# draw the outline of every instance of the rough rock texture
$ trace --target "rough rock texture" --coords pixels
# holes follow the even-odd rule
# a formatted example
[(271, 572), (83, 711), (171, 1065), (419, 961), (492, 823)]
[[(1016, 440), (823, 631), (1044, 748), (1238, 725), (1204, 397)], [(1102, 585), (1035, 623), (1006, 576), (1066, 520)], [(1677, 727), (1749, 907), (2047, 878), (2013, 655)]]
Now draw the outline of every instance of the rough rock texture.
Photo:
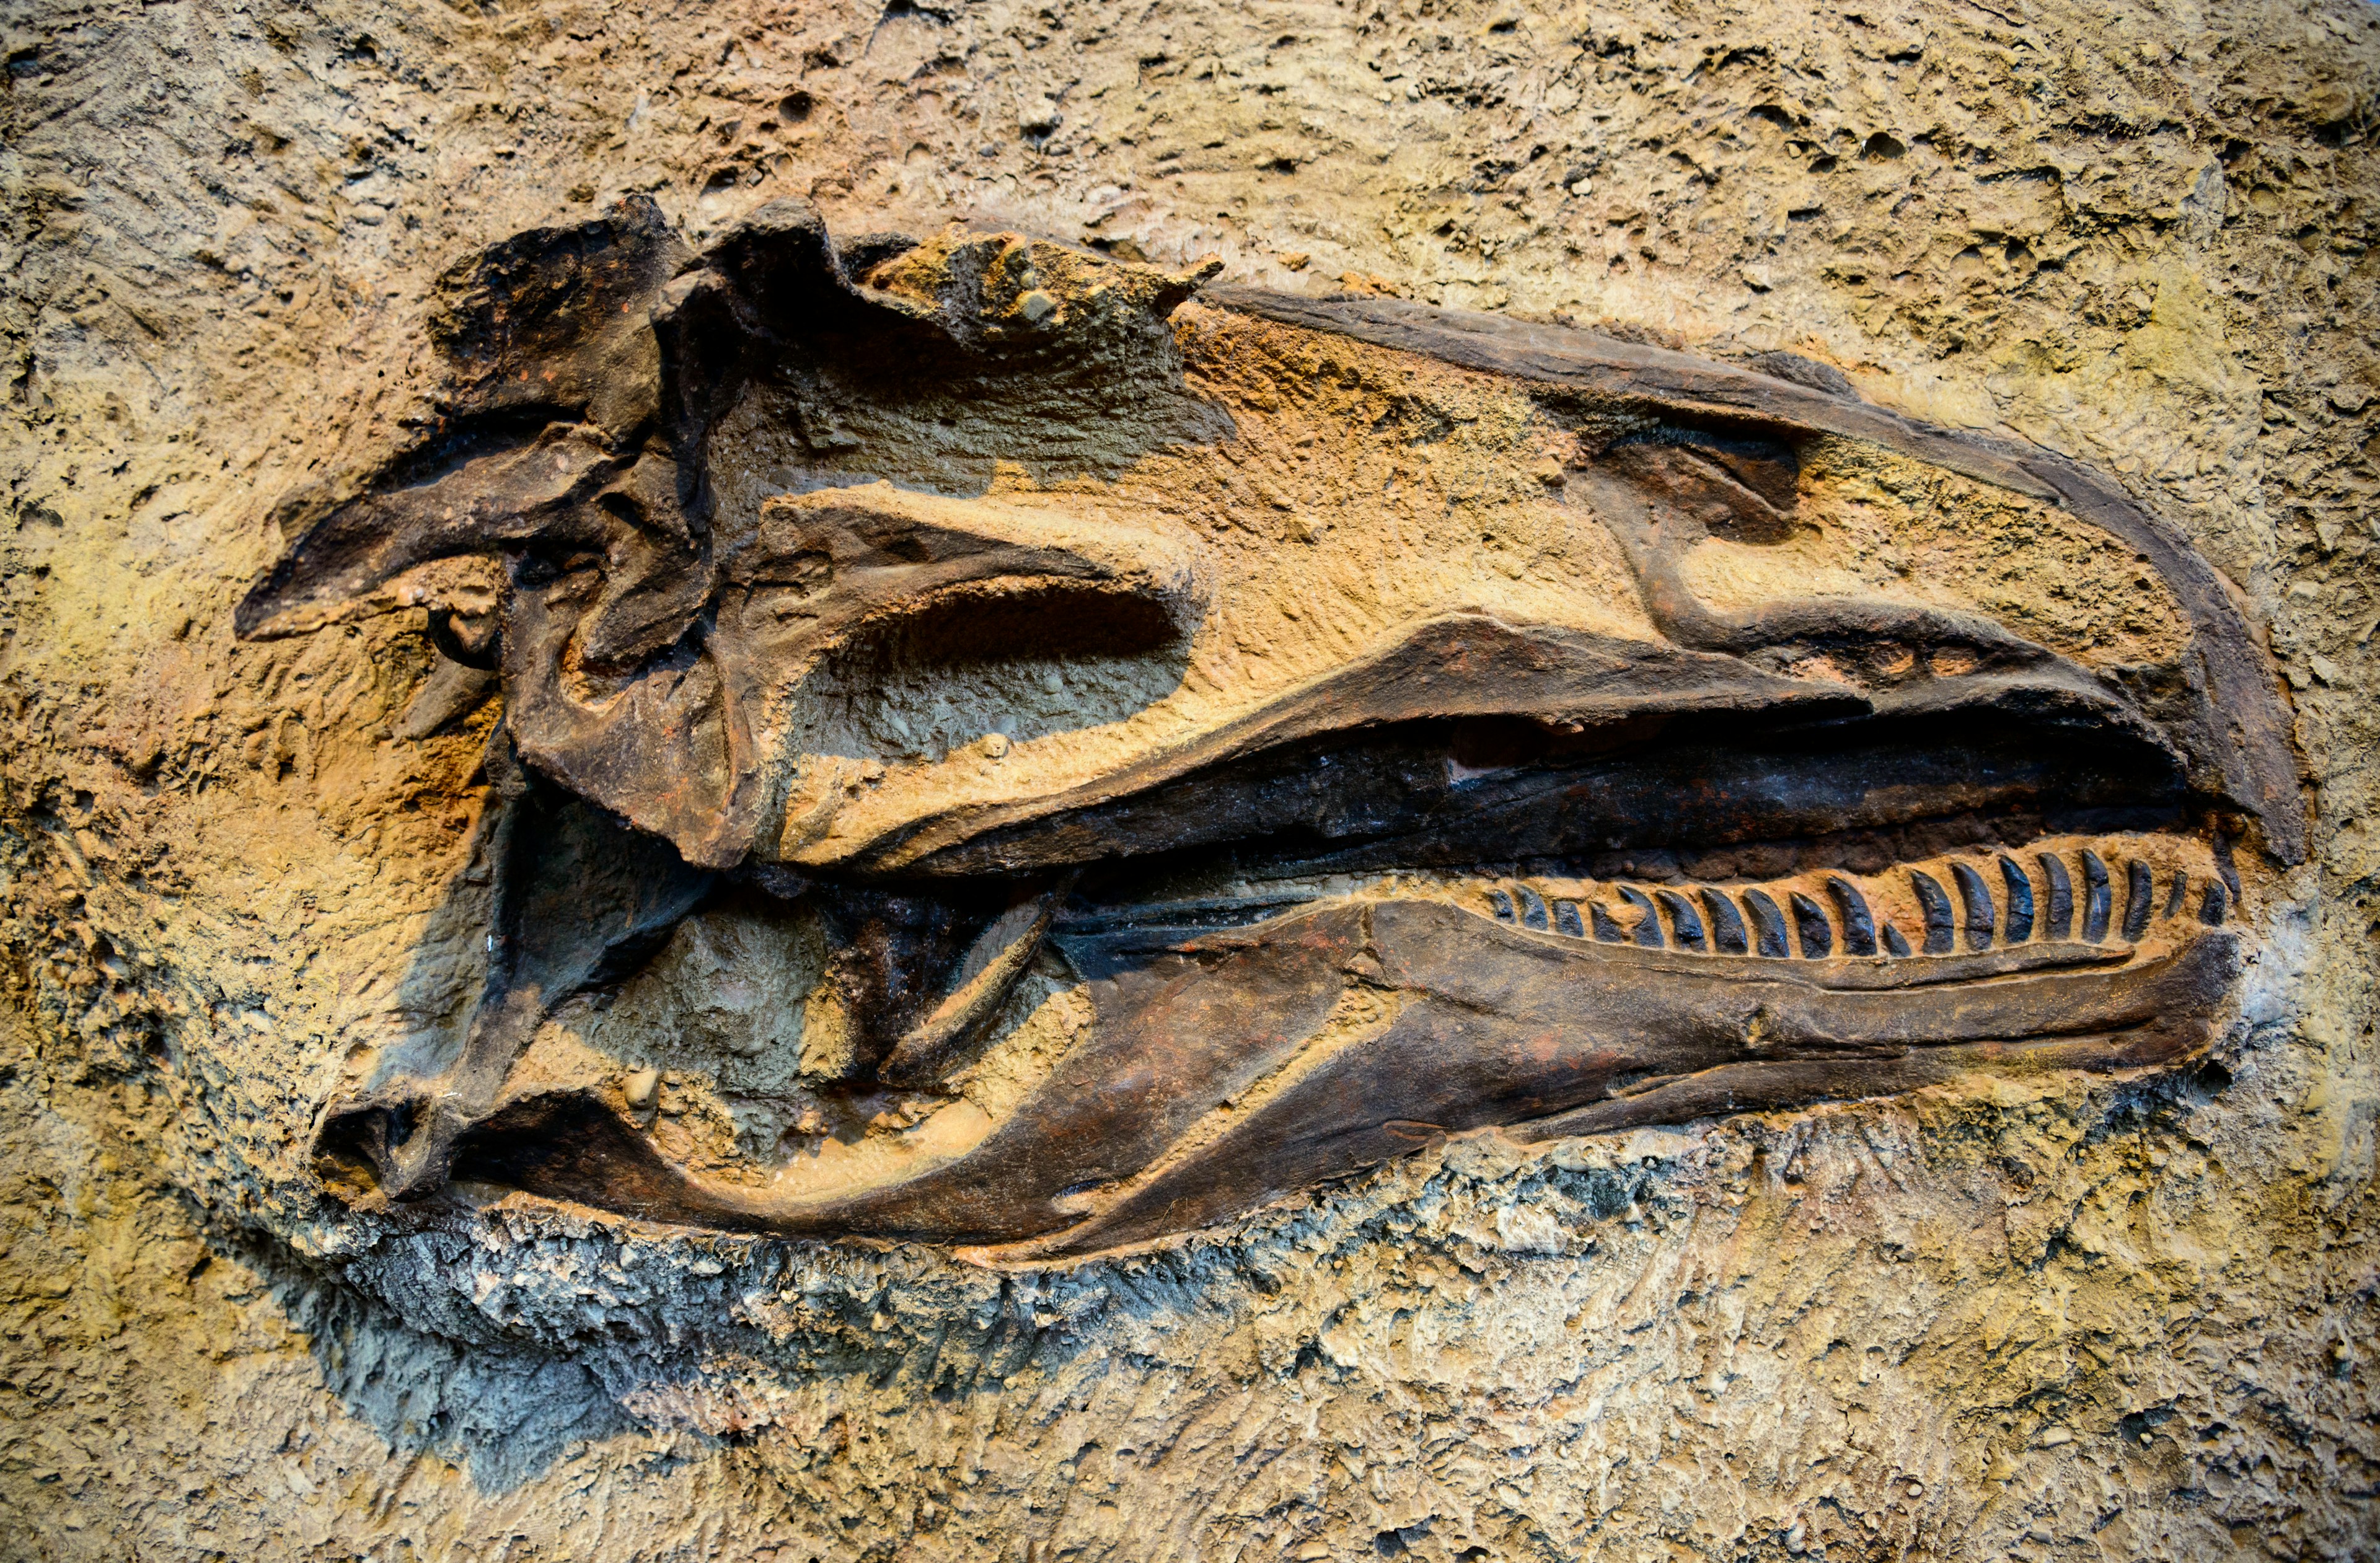
[[(1861, 11), (1188, 4), (1128, 12), (922, 1), (880, 8), (12, 7), (0, 144), (8, 287), (0, 901), (7, 983), (0, 1393), (0, 1550), (25, 1557), (2352, 1557), (2374, 1547), (2375, 1081), (2374, 587), (2374, 112), (2380, 20), (2350, 5), (2216, 8), (1949, 5)], [(868, 1250), (676, 1236), (494, 1197), (446, 1230), (412, 1233), (348, 1218), (311, 1178), (310, 1131), (354, 1052), (444, 1024), (483, 926), (468, 890), (486, 794), (474, 737), (395, 732), (435, 660), (412, 612), (262, 646), (234, 643), (232, 606), (281, 550), (271, 503), (361, 468), (425, 410), (431, 281), (460, 253), (643, 191), (697, 243), (774, 195), (808, 198), (839, 233), (979, 221), (1282, 290), (1367, 292), (1619, 328), (1825, 377), (1916, 416), (2030, 440), (2111, 469), (2231, 575), (2271, 633), (2314, 788), (2313, 861), (2271, 887), (2246, 1001), (2211, 1063), (2133, 1080), (2042, 1079), (1516, 1149), (1464, 1143), (1148, 1257), (1000, 1275), (917, 1247)]]

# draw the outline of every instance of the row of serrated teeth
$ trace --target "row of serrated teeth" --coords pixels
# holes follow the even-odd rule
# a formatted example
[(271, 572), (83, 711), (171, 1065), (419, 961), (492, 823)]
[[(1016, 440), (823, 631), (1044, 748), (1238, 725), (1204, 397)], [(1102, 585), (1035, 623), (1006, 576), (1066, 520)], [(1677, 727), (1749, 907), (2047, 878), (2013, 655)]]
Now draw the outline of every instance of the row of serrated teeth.
[[(1948, 867), (1950, 888), (1925, 868), (1904, 870), (1916, 910), (1914, 945), (1889, 916), (1879, 918), (1871, 910), (1872, 892), (1849, 876), (1826, 875), (1820, 896), (1793, 889), (1610, 885), (1611, 905), (1595, 893), (1549, 895), (1532, 884), (1512, 879), (1485, 889), (1488, 910), (1500, 922), (1575, 938), (1648, 948), (1766, 958), (1942, 955), (2043, 942), (2107, 943), (2112, 932), (2126, 944), (2139, 942), (2157, 919), (2175, 920), (2193, 914), (2204, 927), (2222, 925), (2229, 904), (2224, 882), (2214, 873), (2168, 868), (2160, 892), (2158, 867), (2138, 856), (2121, 864), (2123, 907), (2120, 924), (2115, 920), (2117, 873), (2096, 851), (2082, 849), (2072, 863), (2060, 852), (2034, 852), (2031, 866), (2004, 853), (1980, 866), (1954, 861)], [(1992, 878), (2003, 891), (1995, 900)]]

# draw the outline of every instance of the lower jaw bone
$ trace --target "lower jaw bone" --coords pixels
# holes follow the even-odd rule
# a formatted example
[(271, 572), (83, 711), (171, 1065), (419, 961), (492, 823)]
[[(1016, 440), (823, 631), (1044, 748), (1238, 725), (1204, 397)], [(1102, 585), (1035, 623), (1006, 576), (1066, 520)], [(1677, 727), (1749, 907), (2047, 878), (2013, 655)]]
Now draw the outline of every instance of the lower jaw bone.
[[(1907, 1090), (1978, 1068), (2105, 1070), (2168, 1062), (2202, 1048), (2240, 961), (2237, 933), (2204, 919), (2212, 865), (2192, 842), (2117, 854), (2067, 844), (2076, 902), (2066, 937), (2052, 938), (2047, 871), (2034, 862), (2033, 927), (2015, 939), (2006, 877), (1983, 939), (1973, 885), (1949, 872), (1944, 894), (1956, 898), (1949, 952), (1873, 956), (1840, 954), (1852, 903), (1815, 876), (1835, 944), (1828, 958), (1758, 955), (1749, 913), (1744, 956), (1724, 958), (1706, 921), (1699, 950), (1679, 935), (1672, 888), (1636, 915), (1663, 918), (1658, 945), (1607, 911), (1621, 938), (1598, 939), (1584, 911), (1571, 933), (1559, 908), (1587, 891), (1574, 882), (1507, 881), (1406, 895), (1383, 891), (1172, 941), (1089, 983), (1098, 1024), (1009, 1118), (959, 1156), (904, 1181), (833, 1198), (704, 1181), (666, 1162), (621, 1118), (584, 1097), (525, 1100), (484, 1124), (467, 1151), (480, 1176), (649, 1218), (794, 1235), (903, 1237), (969, 1244), (991, 1262), (1041, 1262), (1141, 1245), (1210, 1224), (1456, 1134), (1495, 1129), (1522, 1141)], [(1840, 877), (1876, 925), (1925, 911), (1922, 889), (1896, 890), (1892, 876)], [(2093, 942), (2085, 852), (2110, 870), (2107, 926)]]

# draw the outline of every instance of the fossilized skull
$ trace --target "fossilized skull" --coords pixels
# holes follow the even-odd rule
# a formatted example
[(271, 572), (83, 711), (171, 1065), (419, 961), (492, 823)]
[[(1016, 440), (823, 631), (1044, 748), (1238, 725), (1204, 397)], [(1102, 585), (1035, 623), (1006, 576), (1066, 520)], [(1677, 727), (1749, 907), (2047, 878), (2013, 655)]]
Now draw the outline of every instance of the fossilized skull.
[(490, 720), (487, 777), (507, 800), (480, 847), (498, 878), (483, 996), (443, 1057), (377, 1058), (319, 1127), (324, 1177), (356, 1202), (490, 1182), (651, 1219), (792, 1234), (937, 1240), (1038, 1262), (1163, 1240), (1466, 1132), (1537, 1138), (1907, 1089), (1979, 1070), (2116, 1070), (2189, 1056), (2221, 1021), (2261, 873), (2302, 855), (2303, 809), (2278, 691), (2226, 581), (2111, 481), (2057, 456), (1931, 429), (1864, 403), (1838, 372), (1783, 355), (1731, 365), (1588, 333), (1371, 299), (1293, 299), (995, 233), (834, 242), (806, 209), (772, 204), (697, 255), (645, 204), (578, 228), (524, 234), (455, 270), (433, 329), (452, 372), (443, 425), (352, 486), (286, 502), (295, 544), (241, 609), (244, 635), (297, 635), (373, 606), (419, 605), (449, 664), (420, 691), (402, 736)]

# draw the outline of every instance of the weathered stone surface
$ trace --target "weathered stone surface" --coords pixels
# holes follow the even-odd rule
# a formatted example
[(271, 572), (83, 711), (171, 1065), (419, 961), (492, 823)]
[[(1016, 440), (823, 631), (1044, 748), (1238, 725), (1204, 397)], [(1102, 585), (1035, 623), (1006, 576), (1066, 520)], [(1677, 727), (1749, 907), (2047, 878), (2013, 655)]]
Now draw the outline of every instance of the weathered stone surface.
[[(6, 1113), (0, 1505), (25, 1556), (2347, 1557), (2370, 1549), (2374, 1172), (2370, 102), (2376, 31), (2342, 6), (2189, 13), (1178, 6), (1126, 16), (957, 4), (646, 15), (605, 6), (37, 9), (9, 19)], [(1502, 690), (1528, 668), (1559, 695), (1581, 648), (1663, 640), (1732, 661), (1779, 634), (1779, 585), (1973, 612), (2082, 672), (2066, 697), (2115, 689), (2206, 827), (2155, 851), (1973, 817), (1812, 827), (1782, 842), (1711, 829), (1506, 876), (1467, 912), (1426, 897), (1367, 913), (1367, 932), (1329, 946), (1317, 1035), (1347, 1040), (1142, 1181), (1067, 1207), (1088, 1230), (1169, 1246), (1076, 1258), (1046, 1223), (925, 1234), (1040, 1242), (989, 1268), (927, 1246), (852, 1245), (646, 1225), (538, 1195), (535, 1157), (375, 1207), (369, 1154), (351, 1187), (318, 1156), (325, 1112), (375, 1082), (498, 1058), (518, 1104), (611, 1102), (619, 1156), (724, 1196), (783, 1145), (810, 1146), (817, 1185), (899, 1187), (1019, 1115), (1117, 1017), (1172, 1003), (1092, 847), (1185, 822), (1313, 814), (1234, 725), (1274, 706), (1327, 734), (1451, 656), (1390, 632), (1466, 598), (1500, 618), (1550, 625), (1480, 654)], [(531, 530), (593, 504), (603, 591), (565, 604), (590, 677), (652, 666), (706, 610), (666, 561), (709, 523), (686, 505), (686, 443), (639, 444), (650, 428), (699, 430), (724, 513), (746, 517), (765, 579), (799, 588), (811, 560), (888, 569), (886, 539), (967, 538), (1158, 609), (988, 668), (931, 619), (816, 660), (812, 699), (780, 747), (844, 760), (742, 816), (720, 802), (750, 771), (682, 725), (679, 765), (712, 791), (657, 797), (654, 749), (489, 745), (528, 709), (540, 640), (475, 558), (291, 599), (282, 639), (241, 640), (249, 588), (359, 496), (452, 475), (507, 497), (482, 518)], [(2011, 1061), (1992, 1014), (1928, 1027), (1932, 1045), (1876, 1063), (1885, 1100), (1840, 1097), (1790, 1057), (1752, 1077), (1597, 1055), (1621, 1088), (1581, 1107), (1433, 1017), (1566, 1013), (1572, 973), (1901, 957), (1979, 975), (2037, 947), (2188, 936), (2180, 987), (2107, 990), (2107, 1030)], [(935, 480), (871, 498), (866, 452), (938, 424), (826, 370), (743, 402), (687, 400), (706, 309), (783, 342), (819, 309), (821, 266), (885, 278), (882, 292), (968, 351), (1008, 351), (1068, 316), (1072, 272), (951, 229), (1032, 232), (1135, 264), (1071, 380), (976, 399)], [(1757, 377), (1768, 425), (1863, 417), (1952, 431), (1897, 466), (1850, 439), (1549, 440), (1519, 381), (1557, 385), (1596, 325), (1597, 370), (1705, 408)], [(1419, 810), (1396, 851), (1317, 855), (1317, 875), (1412, 862), (1411, 840), (1448, 840), (1398, 748), (1368, 749), (1366, 808)], [(1378, 1156), (1306, 1135), (1336, 1069), (1400, 1099)], [(1050, 875), (1031, 899), (966, 903), (880, 875)], [(1024, 932), (1119, 965), (1084, 987), (1046, 963), (998, 963)], [(965, 1088), (941, 1114), (850, 1087), (954, 1071)], [(1828, 990), (1829, 1036), (1893, 1019), (1889, 995)], [(1514, 762), (1504, 731), (1466, 730), (1440, 774)], [(1460, 1138), (1478, 1103), (1519, 1092), (1526, 1134)], [(1628, 492), (1664, 494), (1718, 545), (1683, 548)], [(759, 852), (704, 850), (686, 830), (766, 820)], [(1219, 633), (1169, 650), (1189, 601), (1233, 605)], [(2214, 691), (2287, 678), (2262, 728)], [(834, 494), (772, 498), (793, 465), (833, 474)], [(626, 836), (556, 787), (614, 804), (653, 835)], [(1085, 551), (1136, 516), (1161, 546)], [(1766, 667), (1779, 685), (1813, 679), (1812, 646)]]

